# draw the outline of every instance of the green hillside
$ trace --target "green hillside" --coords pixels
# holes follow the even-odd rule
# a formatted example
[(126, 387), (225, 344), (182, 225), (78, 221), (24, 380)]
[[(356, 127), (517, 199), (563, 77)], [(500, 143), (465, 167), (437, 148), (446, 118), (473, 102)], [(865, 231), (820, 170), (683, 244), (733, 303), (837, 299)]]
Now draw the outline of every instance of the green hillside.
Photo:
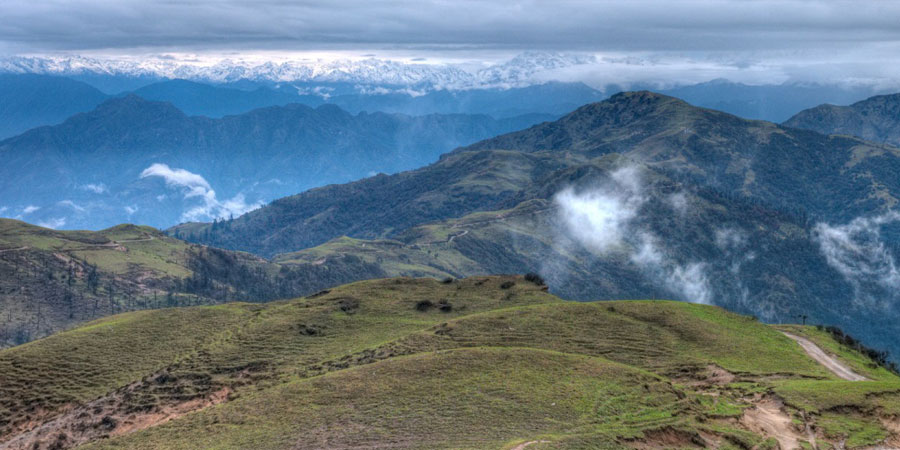
[(0, 347), (20, 344), (95, 318), (130, 310), (221, 303), (229, 301), (259, 301), (291, 297), (308, 293), (353, 279), (378, 277), (384, 273), (376, 267), (353, 257), (342, 258), (341, 272), (313, 265), (302, 267), (283, 267), (249, 254), (205, 247), (172, 238), (151, 227), (123, 225), (100, 231), (60, 231), (34, 226), (12, 219), (0, 219)]
[(448, 280), (397, 278), (354, 283), (293, 300), (259, 304), (241, 303), (125, 313), (0, 352), (0, 445), (15, 448), (68, 448), (86, 443), (86, 448), (525, 448), (755, 448), (893, 445), (900, 404), (900, 379), (814, 328), (796, 326), (783, 329), (808, 338), (851, 370), (871, 381), (845, 382), (810, 356), (780, 329), (712, 306), (663, 301), (565, 302), (547, 293), (544, 286), (520, 277), (491, 277)]

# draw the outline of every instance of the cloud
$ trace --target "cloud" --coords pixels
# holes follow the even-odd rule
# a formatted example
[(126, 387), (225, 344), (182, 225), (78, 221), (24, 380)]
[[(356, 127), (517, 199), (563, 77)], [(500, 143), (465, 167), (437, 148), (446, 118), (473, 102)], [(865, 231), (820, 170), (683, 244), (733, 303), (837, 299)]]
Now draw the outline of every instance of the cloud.
[(78, 186), (79, 189), (98, 194), (100, 194), (108, 192), (108, 187), (103, 183), (91, 183)]
[(40, 207), (33, 205), (29, 205), (24, 208), (23, 209), (21, 214), (23, 215), (27, 215), (37, 211), (41, 209)]
[(139, 209), (137, 205), (127, 206), (127, 205), (123, 207), (123, 208), (128, 215), (130, 216), (137, 212)]
[(638, 209), (644, 200), (633, 183), (621, 183), (621, 180), (636, 179), (636, 169), (629, 167), (614, 172), (611, 177), (612, 182), (604, 188), (578, 193), (572, 188), (565, 189), (555, 196), (555, 203), (560, 206), (561, 217), (570, 234), (573, 238), (594, 251), (604, 253), (623, 242), (623, 236), (631, 220), (637, 215)]
[(720, 77), (745, 80), (838, 77), (884, 78), (900, 70), (882, 62), (896, 57), (900, 48), (900, 3), (868, 1), (746, 0), (685, 1), (651, 0), (637, 2), (564, 0), (519, 2), (462, 0), (458, 2), (405, 0), (378, 2), (359, 0), (331, 2), (271, 0), (260, 4), (235, 0), (201, 0), (186, 2), (118, 0), (113, 7), (99, 0), (74, 0), (62, 2), (0, 2), (0, 16), (5, 19), (0, 31), (0, 52), (9, 54), (75, 52), (154, 55), (156, 60), (202, 60), (204, 52), (261, 58), (280, 53), (305, 52), (311, 60), (325, 54), (394, 55), (408, 61), (427, 58), (429, 62), (451, 61), (479, 66), (525, 50), (577, 51), (597, 53), (602, 63), (555, 75), (619, 83), (624, 78), (685, 79), (702, 76), (703, 81)]
[(639, 221), (641, 209), (648, 200), (643, 190), (641, 170), (635, 166), (625, 166), (612, 172), (608, 181), (583, 191), (577, 191), (573, 188), (565, 188), (553, 198), (564, 228), (561, 232), (568, 238), (582, 245), (600, 257), (615, 253), (621, 253), (649, 278), (683, 300), (701, 303), (712, 303), (713, 293), (707, 273), (707, 264), (703, 262), (681, 262), (671, 257), (655, 235)]
[(78, 212), (85, 212), (86, 210), (85, 208), (77, 204), (70, 200), (64, 200), (59, 202), (58, 201), (57, 205), (67, 207), (72, 209)]
[(637, 246), (637, 251), (631, 254), (630, 259), (634, 264), (653, 277), (668, 290), (677, 294), (684, 300), (697, 303), (710, 304), (713, 298), (713, 294), (707, 274), (707, 264), (703, 262), (693, 262), (685, 264), (680, 264), (672, 259), (665, 256), (664, 250), (660, 246), (658, 238), (648, 231), (642, 231), (636, 234)]
[(52, 218), (45, 221), (39, 221), (36, 225), (46, 228), (56, 229), (65, 225), (67, 219), (63, 218)]
[(820, 250), (829, 264), (854, 286), (857, 292), (857, 300), (863, 300), (863, 297), (871, 297), (872, 288), (882, 288), (878, 293), (888, 292), (895, 296), (900, 287), (900, 270), (894, 257), (881, 235), (883, 226), (900, 222), (900, 212), (891, 211), (877, 216), (857, 218), (847, 224), (834, 226), (823, 222), (816, 225), (814, 229), (814, 239), (818, 242)]
[(8, 209), (8, 207), (4, 206), (2, 207), (0, 207), (0, 214), (4, 214)]
[(240, 193), (230, 199), (223, 201), (218, 200), (215, 192), (204, 177), (184, 169), (172, 168), (165, 164), (156, 163), (141, 172), (140, 178), (156, 177), (163, 178), (169, 188), (181, 190), (185, 200), (195, 200), (201, 203), (191, 207), (182, 214), (181, 221), (201, 221), (205, 220), (227, 218), (231, 216), (237, 216), (262, 206), (262, 202), (247, 203), (243, 194)]

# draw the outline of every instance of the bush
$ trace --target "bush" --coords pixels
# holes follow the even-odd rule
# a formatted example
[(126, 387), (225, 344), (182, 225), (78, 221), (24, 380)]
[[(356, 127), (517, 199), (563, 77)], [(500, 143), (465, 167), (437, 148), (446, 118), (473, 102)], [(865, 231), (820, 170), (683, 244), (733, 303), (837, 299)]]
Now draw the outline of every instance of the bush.
[(346, 313), (351, 314), (355, 312), (355, 310), (359, 308), (359, 300), (352, 298), (349, 297), (340, 299), (338, 303), (340, 310)]
[(546, 285), (545, 281), (541, 276), (536, 273), (531, 272), (529, 273), (528, 273), (524, 276), (525, 280), (533, 283), (539, 286), (544, 286)]
[(440, 282), (443, 284), (451, 284), (454, 280), (454, 278), (450, 277), (446, 277)]
[(434, 303), (429, 300), (421, 300), (416, 303), (415, 308), (416, 310), (421, 312), (425, 312), (429, 310), (434, 307)]
[(439, 310), (444, 313), (448, 313), (452, 311), (452, 304), (451, 304), (446, 300), (442, 300), (439, 304)]
[(500, 286), (501, 289), (507, 289), (512, 288), (515, 284), (515, 282), (511, 281), (505, 281), (507, 282), (503, 282)]

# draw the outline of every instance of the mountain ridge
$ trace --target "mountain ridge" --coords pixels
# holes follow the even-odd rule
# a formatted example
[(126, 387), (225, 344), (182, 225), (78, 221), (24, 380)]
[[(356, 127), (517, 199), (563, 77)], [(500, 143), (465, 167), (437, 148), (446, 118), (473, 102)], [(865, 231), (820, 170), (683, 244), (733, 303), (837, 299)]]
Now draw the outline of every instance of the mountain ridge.
[[(261, 202), (320, 185), (357, 179), (376, 172), (395, 172), (434, 161), (438, 155), (459, 145), (502, 132), (520, 128), (548, 118), (539, 114), (500, 120), (482, 115), (441, 115), (411, 116), (381, 113), (350, 114), (333, 105), (320, 105), (315, 108), (298, 104), (266, 107), (217, 119), (186, 115), (169, 103), (144, 100), (134, 94), (108, 100), (91, 112), (81, 113), (56, 126), (38, 128), (0, 142), (0, 152), (7, 160), (1, 174), (11, 181), (0, 192), (7, 202), (5, 215), (18, 216), (34, 222), (64, 219), (64, 227), (95, 228), (129, 220), (161, 226), (177, 223), (192, 210), (213, 212), (210, 218), (229, 217), (221, 209), (232, 204), (235, 215)], [(24, 177), (37, 177), (53, 172), (55, 181), (34, 187), (22, 182)], [(201, 183), (204, 195), (188, 196), (186, 183)], [(144, 170), (163, 163), (170, 172), (156, 171), (161, 176), (148, 178)], [(179, 169), (195, 175), (189, 179), (173, 178)]]
[(900, 121), (896, 118), (900, 116), (900, 94), (890, 94), (871, 97), (848, 106), (840, 106), (825, 104), (802, 111), (783, 123), (788, 126), (812, 130), (825, 134), (842, 134), (858, 136), (867, 140), (900, 147)]

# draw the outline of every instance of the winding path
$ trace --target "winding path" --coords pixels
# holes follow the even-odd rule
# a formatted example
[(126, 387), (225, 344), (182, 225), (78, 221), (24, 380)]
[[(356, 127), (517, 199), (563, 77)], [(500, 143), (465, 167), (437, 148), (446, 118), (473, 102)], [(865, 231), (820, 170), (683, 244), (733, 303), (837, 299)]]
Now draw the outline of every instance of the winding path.
[(836, 375), (841, 378), (848, 381), (868, 381), (868, 378), (858, 374), (841, 362), (826, 353), (818, 346), (809, 340), (799, 336), (785, 332), (784, 334), (798, 343), (805, 351), (812, 358), (827, 368)]

